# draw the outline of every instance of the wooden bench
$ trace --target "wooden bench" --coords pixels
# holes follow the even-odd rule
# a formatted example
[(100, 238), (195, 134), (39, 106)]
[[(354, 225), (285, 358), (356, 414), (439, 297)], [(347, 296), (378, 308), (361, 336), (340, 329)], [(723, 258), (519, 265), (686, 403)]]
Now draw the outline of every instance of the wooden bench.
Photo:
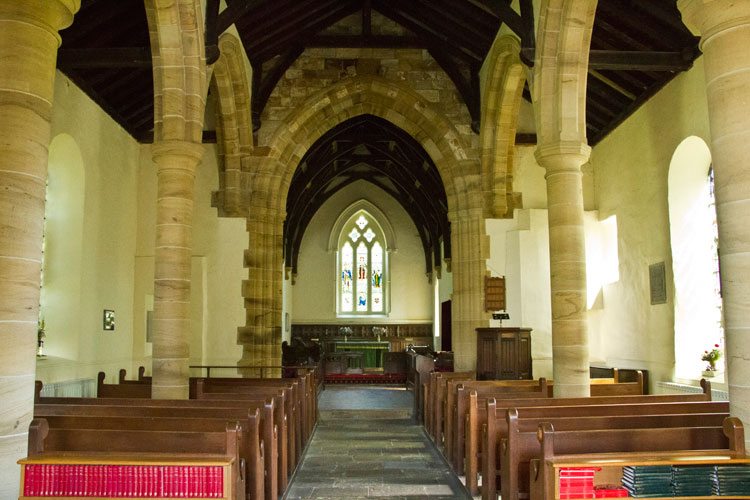
[(426, 423), (426, 427), (429, 434), (437, 443), (442, 438), (443, 428), (443, 412), (445, 395), (448, 380), (475, 380), (477, 375), (473, 372), (431, 372), (429, 380), (426, 389), (426, 400), (425, 405)]
[[(495, 480), (497, 468), (496, 463), (502, 456), (500, 443), (507, 438), (510, 431), (507, 420), (508, 409), (523, 405), (527, 406), (515, 408), (526, 418), (580, 417), (589, 416), (642, 415), (684, 413), (728, 413), (728, 403), (692, 402), (680, 402), (675, 400), (674, 395), (666, 396), (631, 396), (609, 397), (574, 398), (539, 400), (535, 402), (526, 399), (522, 402), (505, 400), (489, 400), (486, 406), (488, 415), (482, 436), (480, 453), (476, 453), (476, 443), (473, 437), (466, 447), (474, 455), (468, 457), (467, 469), (473, 470), (477, 454), (481, 455), (483, 484), (482, 488), (483, 498), (492, 498), (495, 491)], [(658, 402), (666, 397), (667, 401)], [(696, 395), (685, 395), (691, 397)]]
[(554, 500), (556, 476), (555, 468), (565, 466), (618, 468), (620, 473), (613, 477), (621, 476), (622, 467), (629, 464), (646, 465), (712, 465), (747, 464), (743, 426), (739, 419), (732, 417), (725, 419), (720, 429), (723, 435), (719, 436), (716, 427), (689, 427), (616, 430), (611, 432), (597, 430), (573, 431), (556, 431), (550, 423), (540, 423), (534, 435), (537, 441), (536, 451), (530, 461), (530, 494), (532, 500)]
[[(617, 370), (615, 369), (615, 377), (611, 378), (590, 378), (590, 396), (612, 396), (635, 395), (644, 395), (644, 381), (643, 374), (640, 370), (636, 372), (634, 381), (619, 381), (617, 377)], [(554, 380), (548, 380), (549, 397), (553, 396)]]
[(163, 400), (80, 398), (43, 398), (35, 406), (35, 416), (43, 417), (50, 416), (70, 416), (83, 415), (104, 417), (108, 416), (204, 418), (229, 418), (241, 420), (257, 409), (260, 413), (260, 424), (264, 453), (264, 481), (265, 499), (275, 500), (278, 491), (284, 491), (286, 484), (286, 474), (280, 474), (279, 463), (286, 463), (278, 457), (281, 452), (285, 454), (285, 449), (279, 439), (279, 429), (276, 423), (278, 413), (276, 410), (281, 403), (276, 396), (252, 401), (248, 400), (237, 401), (233, 400), (212, 401), (192, 400)]
[[(237, 423), (225, 424), (224, 432), (212, 431), (193, 432), (177, 430), (169, 431), (114, 430), (102, 429), (75, 429), (51, 428), (45, 419), (33, 419), (29, 429), (29, 437), (28, 454), (30, 459), (38, 457), (62, 460), (66, 454), (71, 452), (80, 456), (87, 456), (96, 464), (115, 455), (126, 453), (133, 455), (135, 463), (140, 463), (139, 454), (145, 458), (155, 454), (162, 456), (170, 454), (198, 459), (221, 456), (231, 461), (229, 478), (230, 486), (230, 498), (240, 500), (245, 499), (244, 471), (239, 455), (239, 449), (242, 431)], [(183, 482), (188, 482), (190, 477), (182, 477)]]
[[(48, 415), (44, 417), (51, 429), (95, 429), (141, 431), (175, 431), (202, 432), (206, 431), (217, 432), (224, 431), (228, 422), (235, 416), (240, 417), (237, 422), (241, 431), (241, 439), (239, 444), (238, 455), (245, 472), (244, 481), (246, 489), (246, 498), (254, 500), (264, 499), (264, 451), (260, 431), (260, 412), (257, 408), (253, 411), (234, 410), (219, 412), (219, 417), (208, 416), (198, 417), (160, 417), (149, 415), (142, 408), (140, 412), (127, 411), (124, 413), (136, 413), (135, 416), (121, 414), (109, 416), (92, 416), (89, 411), (84, 413), (72, 412), (68, 415), (56, 416)], [(97, 407), (111, 409), (114, 407)]]
[(306, 441), (311, 434), (316, 421), (317, 411), (317, 390), (310, 382), (309, 376), (306, 374), (293, 379), (262, 379), (240, 378), (191, 378), (191, 398), (195, 399), (199, 398), (199, 394), (208, 393), (229, 393), (239, 391), (247, 391), (249, 387), (291, 387), (296, 406), (299, 410), (300, 426), (302, 440)]
[[(105, 372), (99, 372), (97, 379), (97, 397), (106, 398), (135, 398), (146, 399), (151, 398), (151, 386), (150, 382), (140, 381), (126, 381), (126, 383), (112, 384), (106, 384), (105, 381), (106, 376)], [(121, 376), (124, 375), (121, 369)]]
[(469, 398), (470, 391), (476, 391), (482, 405), (490, 396), (506, 399), (513, 397), (524, 398), (542, 398), (548, 395), (546, 379), (542, 378), (538, 380), (509, 380), (475, 381), (453, 380), (448, 381), (446, 394), (445, 407), (443, 411), (445, 424), (443, 452), (458, 474), (463, 473), (464, 465), (465, 423), (468, 412)]

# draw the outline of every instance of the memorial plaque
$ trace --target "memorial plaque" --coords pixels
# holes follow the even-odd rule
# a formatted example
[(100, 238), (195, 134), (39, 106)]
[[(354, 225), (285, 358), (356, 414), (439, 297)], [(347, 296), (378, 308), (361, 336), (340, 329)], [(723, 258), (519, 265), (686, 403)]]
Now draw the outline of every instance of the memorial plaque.
[(649, 267), (650, 299), (652, 305), (667, 303), (665, 265), (664, 261), (650, 266)]

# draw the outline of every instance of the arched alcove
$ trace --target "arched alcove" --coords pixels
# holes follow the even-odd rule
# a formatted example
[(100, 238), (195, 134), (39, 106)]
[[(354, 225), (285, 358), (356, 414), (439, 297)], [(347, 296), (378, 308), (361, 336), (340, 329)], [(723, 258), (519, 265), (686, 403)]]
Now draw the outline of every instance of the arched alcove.
[(692, 136), (682, 141), (673, 154), (668, 175), (668, 193), (673, 275), (674, 279), (675, 337), (676, 377), (696, 379), (707, 363), (700, 359), (703, 352), (716, 344), (723, 345), (721, 302), (718, 293), (718, 272), (715, 224), (716, 212), (712, 200), (709, 172), (711, 165), (711, 153), (705, 142), (700, 137)]
[(48, 177), (46, 197), (43, 260), (40, 302), (40, 318), (44, 318), (46, 329), (45, 354), (70, 359), (77, 359), (80, 327), (81, 280), (85, 183), (84, 165), (80, 150), (74, 138), (67, 134), (61, 134), (52, 139), (49, 150)]

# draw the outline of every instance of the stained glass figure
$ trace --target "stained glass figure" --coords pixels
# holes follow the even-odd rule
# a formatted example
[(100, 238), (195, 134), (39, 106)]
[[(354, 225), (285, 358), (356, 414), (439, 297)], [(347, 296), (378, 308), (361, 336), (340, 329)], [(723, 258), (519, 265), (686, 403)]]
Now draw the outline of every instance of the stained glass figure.
[(345, 312), (353, 312), (353, 248), (347, 241), (341, 249), (342, 286), (341, 293), (341, 309)]
[(352, 229), (352, 230), (349, 234), (350, 239), (355, 243), (360, 236), (360, 234), (356, 229)]
[(357, 290), (357, 300), (356, 311), (368, 311), (368, 306), (367, 302), (368, 294), (368, 250), (363, 241), (358, 246), (356, 251), (358, 279), (356, 284)]
[(364, 229), (364, 228), (368, 223), (367, 219), (362, 215), (360, 215), (360, 216), (355, 223), (361, 228), (359, 229)]
[(364, 237), (367, 239), (368, 243), (371, 242), (376, 235), (372, 230), (372, 228), (368, 228), (366, 232), (364, 233)]
[(383, 312), (383, 286), (382, 282), (383, 276), (383, 251), (379, 242), (375, 242), (372, 247), (371, 254), (372, 276), (371, 280), (372, 290), (372, 312)]

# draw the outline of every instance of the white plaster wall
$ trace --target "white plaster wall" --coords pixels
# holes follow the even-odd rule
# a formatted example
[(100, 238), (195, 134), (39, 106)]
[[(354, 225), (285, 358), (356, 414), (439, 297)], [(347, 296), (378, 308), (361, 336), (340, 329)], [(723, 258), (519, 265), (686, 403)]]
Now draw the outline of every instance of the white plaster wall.
[[(396, 236), (397, 251), (389, 253), (390, 290), (390, 313), (387, 318), (377, 318), (378, 322), (431, 322), (433, 317), (434, 290), (425, 273), (425, 258), (417, 230), (409, 216), (397, 201), (375, 186), (364, 181), (357, 181), (332, 196), (314, 215), (304, 235), (300, 246), (298, 274), (292, 292), (293, 323), (337, 322), (335, 311), (336, 288), (335, 273), (335, 254), (327, 250), (330, 232), (338, 216), (351, 204), (361, 199), (366, 199), (378, 207), (390, 221)], [(358, 320), (346, 318), (347, 324)], [(364, 318), (360, 321), (370, 322), (372, 318)]]
[[(616, 214), (618, 230), (619, 281), (604, 287), (601, 325), (592, 342), (606, 347), (605, 358), (609, 365), (650, 369), (652, 382), (671, 379), (674, 365), (674, 312), (667, 184), (668, 169), (672, 155), (683, 139), (694, 134), (710, 143), (703, 66), (703, 59), (699, 58), (692, 69), (678, 76), (627, 120), (594, 148), (591, 161), (595, 174), (596, 203), (602, 220)], [(667, 304), (650, 305), (648, 265), (663, 261), (667, 270)]]
[[(53, 308), (47, 313), (43, 304), (42, 309), (47, 327), (46, 347), (50, 357), (37, 361), (37, 378), (47, 383), (73, 379), (94, 377), (102, 369), (111, 379), (119, 368), (129, 367), (133, 333), (133, 257), (135, 253), (137, 198), (138, 144), (72, 82), (58, 71), (56, 76), (51, 138), (65, 133), (77, 147), (83, 169), (83, 185), (80, 192), (83, 206), (82, 219), (76, 221), (66, 220), (68, 214), (62, 214), (60, 222), (70, 230), (66, 237), (79, 240), (67, 243), (66, 259), (70, 260), (70, 267), (53, 269), (53, 281), (44, 295), (55, 296)], [(103, 309), (113, 309), (116, 315), (116, 330), (103, 331)], [(50, 262), (56, 262), (54, 242), (49, 251)], [(52, 238), (61, 231), (59, 227), (52, 230)]]

